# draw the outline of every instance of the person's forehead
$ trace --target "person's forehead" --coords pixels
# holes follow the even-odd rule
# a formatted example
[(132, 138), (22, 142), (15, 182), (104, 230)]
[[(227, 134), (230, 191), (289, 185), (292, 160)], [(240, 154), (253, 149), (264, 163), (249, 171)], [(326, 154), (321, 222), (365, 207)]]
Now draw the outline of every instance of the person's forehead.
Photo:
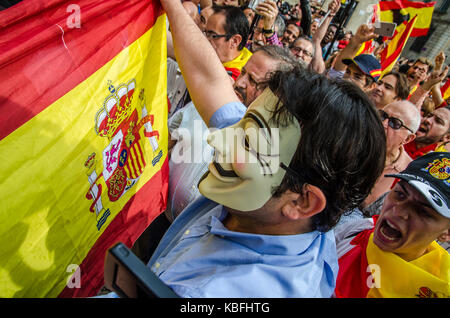
[(416, 61), (413, 66), (415, 66), (415, 67), (423, 69), (428, 70), (429, 67), (428, 64), (423, 63), (419, 61)]
[(435, 110), (434, 113), (436, 115), (442, 119), (448, 124), (446, 125), (450, 125), (450, 110), (445, 107), (442, 107)]
[(299, 33), (299, 30), (297, 26), (292, 24), (289, 24), (286, 29), (291, 31), (292, 32)]
[(208, 30), (214, 31), (221, 34), (223, 33), (225, 22), (225, 17), (223, 14), (219, 13), (213, 13), (207, 20), (207, 21), (206, 25)]
[(419, 203), (421, 203), (425, 205), (429, 205), (428, 201), (426, 199), (417, 189), (410, 185), (407, 181), (400, 179), (393, 188), (401, 190), (406, 191), (411, 199)]
[(251, 75), (255, 76), (259, 79), (265, 78), (267, 73), (276, 69), (278, 65), (278, 61), (270, 57), (262, 51), (258, 51), (253, 54), (244, 67), (246, 72), (251, 74)]
[(329, 26), (327, 31), (332, 32), (336, 32), (337, 28), (336, 26), (332, 25)]
[(394, 117), (395, 117), (401, 120), (405, 123), (409, 121), (411, 110), (405, 103), (398, 102), (394, 102), (385, 106), (383, 109), (389, 116)]
[(382, 83), (388, 84), (395, 88), (396, 87), (397, 79), (395, 75), (389, 74), (391, 75), (384, 76), (381, 80)]
[(296, 40), (296, 41), (294, 45), (297, 47), (304, 49), (311, 49), (312, 47), (312, 43), (308, 41), (305, 39), (300, 39)]

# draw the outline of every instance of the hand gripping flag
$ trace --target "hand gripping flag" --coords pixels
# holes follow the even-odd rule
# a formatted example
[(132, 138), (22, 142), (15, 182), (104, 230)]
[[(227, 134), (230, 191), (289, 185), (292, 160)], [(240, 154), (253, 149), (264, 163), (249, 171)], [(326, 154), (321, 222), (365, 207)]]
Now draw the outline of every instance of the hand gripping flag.
[(417, 37), (426, 35), (431, 23), (435, 2), (420, 2), (404, 0), (395, 0), (391, 1), (379, 1), (379, 20), (385, 22), (392, 22), (396, 23), (398, 28), (404, 21), (409, 22), (415, 16), (417, 16), (416, 24), (411, 34), (411, 37)]
[(391, 71), (400, 56), (405, 45), (413, 29), (416, 22), (416, 15), (411, 21), (407, 22), (403, 22), (400, 26), (396, 28), (395, 33), (391, 40), (383, 50), (380, 55), (381, 65), (381, 76)]
[(26, 0), (0, 13), (0, 118), (1, 197), (0, 210), (0, 297), (81, 297), (95, 295), (103, 284), (103, 264), (107, 249), (120, 240), (130, 247), (152, 220), (165, 209), (168, 177), (167, 150), (166, 48), (165, 17), (157, 0), (106, 0), (102, 1), (80, 0), (76, 2), (59, 0)]

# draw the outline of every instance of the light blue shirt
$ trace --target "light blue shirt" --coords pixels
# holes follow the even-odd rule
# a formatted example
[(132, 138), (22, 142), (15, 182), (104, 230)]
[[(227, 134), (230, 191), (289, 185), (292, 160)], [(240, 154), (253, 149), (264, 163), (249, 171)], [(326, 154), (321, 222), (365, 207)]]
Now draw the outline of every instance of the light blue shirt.
[(201, 196), (189, 205), (175, 220), (162, 239), (149, 262), (148, 266), (170, 287), (181, 297), (234, 297), (239, 298), (270, 297), (274, 298), (297, 297), (331, 297), (334, 290), (338, 269), (335, 241), (333, 231), (322, 233), (317, 231), (296, 235), (264, 235), (235, 232), (226, 229), (222, 222), (227, 213), (222, 206)]

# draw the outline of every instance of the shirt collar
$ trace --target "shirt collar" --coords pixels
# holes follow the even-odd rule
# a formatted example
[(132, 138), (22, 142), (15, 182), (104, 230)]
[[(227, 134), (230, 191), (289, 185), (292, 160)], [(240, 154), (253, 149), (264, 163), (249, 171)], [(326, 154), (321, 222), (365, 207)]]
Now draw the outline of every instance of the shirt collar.
[(221, 214), (218, 219), (216, 216), (211, 216), (210, 227), (210, 232), (213, 234), (232, 241), (263, 254), (282, 255), (298, 255), (308, 250), (317, 238), (324, 234), (318, 231), (313, 231), (308, 233), (293, 235), (270, 235), (254, 234), (230, 231), (223, 225), (222, 221), (228, 213), (223, 209)]

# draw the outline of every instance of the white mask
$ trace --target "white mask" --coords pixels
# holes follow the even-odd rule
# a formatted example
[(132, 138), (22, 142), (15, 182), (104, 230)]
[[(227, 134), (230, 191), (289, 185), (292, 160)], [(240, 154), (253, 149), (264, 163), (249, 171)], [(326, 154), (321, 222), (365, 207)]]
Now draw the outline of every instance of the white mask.
[(299, 123), (296, 119), (284, 127), (273, 123), (269, 124), (272, 114), (279, 99), (273, 93), (270, 89), (266, 88), (263, 92), (249, 107), (244, 117), (234, 125), (211, 133), (208, 138), (208, 142), (215, 150), (215, 157), (209, 166), (209, 170), (202, 178), (199, 183), (199, 191), (206, 197), (218, 203), (230, 208), (241, 211), (251, 211), (261, 208), (272, 196), (273, 189), (279, 186), (285, 175), (285, 170), (280, 168), (280, 164), (289, 165), (300, 141), (301, 131)]

